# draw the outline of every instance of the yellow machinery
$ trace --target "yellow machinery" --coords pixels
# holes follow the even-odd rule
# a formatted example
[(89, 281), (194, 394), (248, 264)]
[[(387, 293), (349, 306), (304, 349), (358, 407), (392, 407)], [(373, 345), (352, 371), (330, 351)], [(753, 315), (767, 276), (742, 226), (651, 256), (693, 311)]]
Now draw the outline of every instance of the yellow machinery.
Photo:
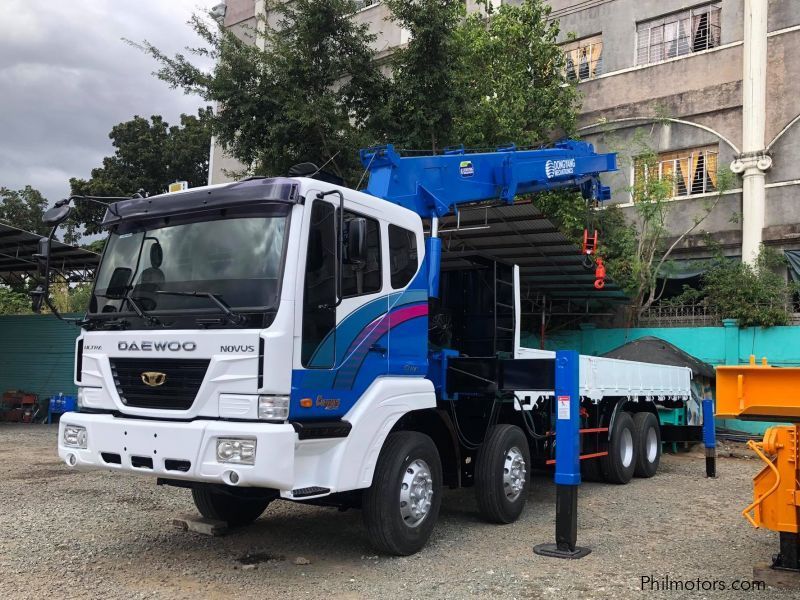
[(750, 365), (717, 367), (716, 416), (746, 420), (788, 422), (793, 424), (770, 427), (765, 433), (763, 442), (749, 441), (748, 445), (766, 465), (754, 478), (754, 500), (742, 513), (754, 527), (763, 527), (780, 533), (780, 552), (773, 560), (773, 568), (800, 571), (800, 539), (798, 527), (800, 506), (800, 471), (798, 467), (800, 458), (800, 368), (779, 368), (768, 366), (765, 358), (759, 365), (751, 355)]

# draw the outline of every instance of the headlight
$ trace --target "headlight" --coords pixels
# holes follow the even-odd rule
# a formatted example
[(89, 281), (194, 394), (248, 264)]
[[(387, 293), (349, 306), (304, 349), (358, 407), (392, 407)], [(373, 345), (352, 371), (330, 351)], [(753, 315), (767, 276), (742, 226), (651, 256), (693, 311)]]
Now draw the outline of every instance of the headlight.
[(85, 449), (87, 448), (87, 444), (88, 438), (86, 428), (81, 426), (69, 425), (65, 425), (63, 432), (63, 442), (65, 446), (76, 448)]
[(252, 439), (224, 438), (217, 439), (217, 447), (216, 452), (218, 462), (253, 465), (255, 460), (256, 450), (256, 440)]
[(260, 395), (258, 401), (258, 418), (265, 420), (276, 420), (285, 421), (289, 415), (289, 396), (283, 395)]

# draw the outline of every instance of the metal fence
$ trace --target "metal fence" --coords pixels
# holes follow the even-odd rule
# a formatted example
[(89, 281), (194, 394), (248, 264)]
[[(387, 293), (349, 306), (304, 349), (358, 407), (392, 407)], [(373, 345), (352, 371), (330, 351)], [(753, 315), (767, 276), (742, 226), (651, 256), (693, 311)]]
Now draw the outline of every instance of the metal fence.
[[(662, 305), (653, 305), (635, 320), (639, 327), (675, 327), (720, 326), (725, 316), (713, 309), (703, 304), (695, 304), (673, 305), (666, 304)], [(765, 306), (761, 308), (776, 308), (787, 313), (788, 319), (788, 325), (800, 325), (800, 312), (795, 312), (796, 307), (788, 304), (786, 305)]]
[(716, 312), (705, 305), (691, 304), (684, 305), (653, 305), (638, 318), (639, 327), (674, 327), (697, 326), (716, 326), (721, 324), (722, 317)]

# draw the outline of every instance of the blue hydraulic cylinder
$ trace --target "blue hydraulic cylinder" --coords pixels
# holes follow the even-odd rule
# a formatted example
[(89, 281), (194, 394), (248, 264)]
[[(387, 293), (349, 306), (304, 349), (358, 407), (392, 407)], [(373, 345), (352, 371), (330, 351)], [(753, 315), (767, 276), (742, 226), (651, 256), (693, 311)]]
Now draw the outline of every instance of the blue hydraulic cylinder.
[(716, 448), (715, 429), (715, 422), (713, 400), (707, 398), (702, 400), (703, 428), (703, 440), (705, 448)]
[(439, 298), (439, 292), (441, 260), (442, 249), (441, 238), (430, 237), (425, 239), (426, 249), (426, 256), (425, 260), (428, 270), (428, 296), (434, 298)]
[(580, 402), (579, 375), (580, 355), (575, 350), (556, 351), (555, 370), (556, 433), (555, 483), (565, 485), (577, 485), (581, 484), (580, 467)]

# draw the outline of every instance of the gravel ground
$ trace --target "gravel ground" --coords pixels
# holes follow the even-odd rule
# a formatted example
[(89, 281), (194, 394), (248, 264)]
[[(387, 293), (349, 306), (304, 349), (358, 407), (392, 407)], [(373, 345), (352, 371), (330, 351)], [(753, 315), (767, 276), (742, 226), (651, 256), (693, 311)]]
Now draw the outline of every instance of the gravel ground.
[(777, 549), (777, 533), (752, 529), (739, 514), (751, 497), (750, 479), (759, 467), (757, 461), (733, 457), (719, 459), (719, 479), (705, 480), (702, 454), (665, 455), (658, 476), (649, 480), (635, 480), (625, 487), (587, 483), (580, 488), (579, 543), (590, 547), (593, 554), (579, 561), (564, 561), (532, 555), (532, 544), (553, 541), (555, 488), (545, 475), (534, 478), (527, 509), (517, 523), (503, 527), (479, 522), (471, 490), (447, 491), (438, 525), (427, 548), (409, 558), (377, 556), (367, 543), (358, 510), (346, 512), (276, 501), (254, 525), (217, 539), (177, 530), (170, 523), (175, 515), (195, 511), (188, 490), (155, 486), (153, 479), (99, 472), (73, 473), (58, 460), (55, 449), (56, 426), (4, 425), (0, 426), (0, 500), (0, 598), (301, 598), (616, 598), (671, 597), (682, 598), (799, 598), (800, 592), (765, 591), (696, 593), (641, 591), (641, 577), (718, 581), (730, 587), (735, 580), (751, 580), (753, 563), (767, 560)]

